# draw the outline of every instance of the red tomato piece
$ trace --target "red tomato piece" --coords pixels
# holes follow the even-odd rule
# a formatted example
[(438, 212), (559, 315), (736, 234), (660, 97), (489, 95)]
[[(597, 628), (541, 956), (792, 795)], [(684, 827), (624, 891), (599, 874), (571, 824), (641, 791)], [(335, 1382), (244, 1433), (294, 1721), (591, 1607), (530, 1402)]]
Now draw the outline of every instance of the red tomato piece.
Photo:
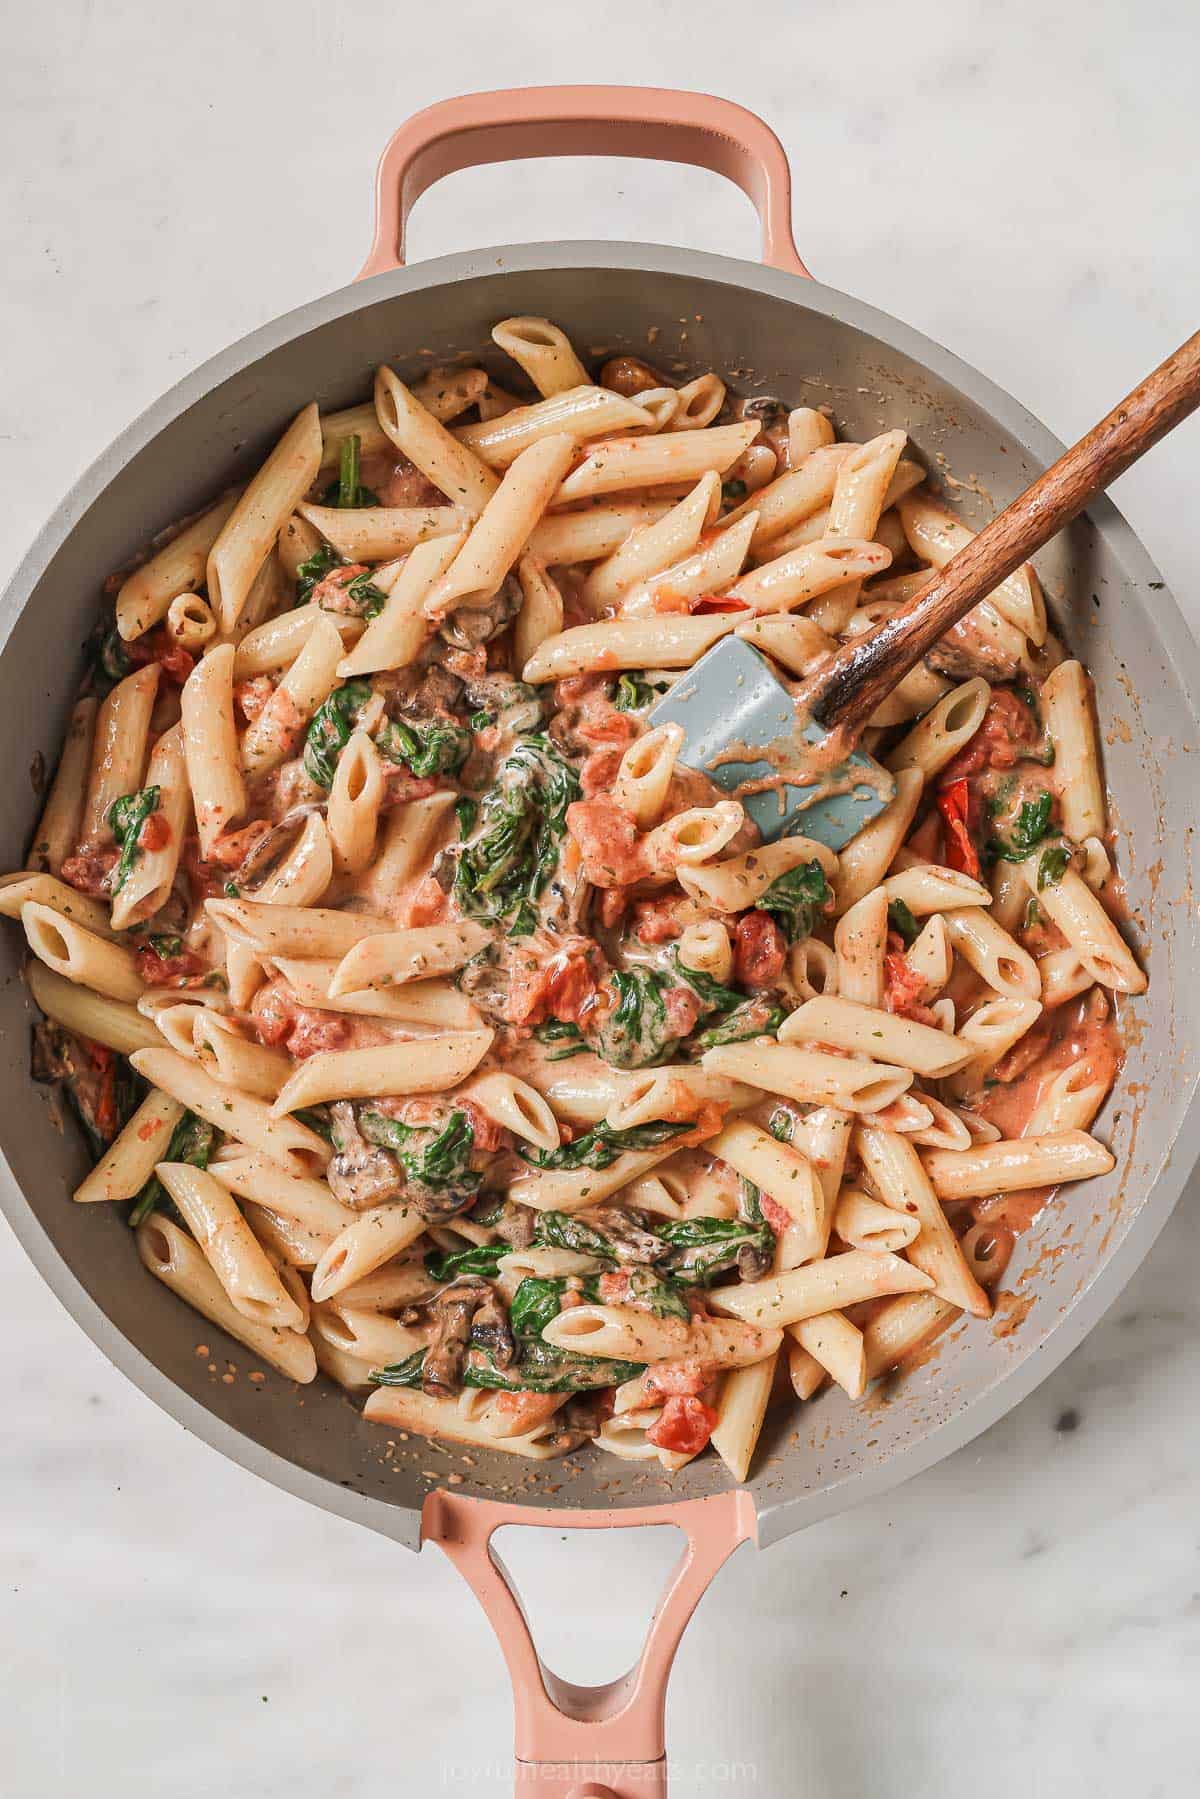
[(786, 941), (779, 925), (767, 912), (752, 910), (743, 914), (735, 928), (734, 955), (734, 969), (737, 982), (748, 987), (765, 988), (774, 985), (782, 973), (786, 957)]
[(937, 795), (937, 804), (943, 820), (946, 862), (948, 866), (975, 879), (979, 878), (981, 871), (980, 859), (972, 835), (973, 797), (965, 776), (940, 789)]
[(707, 1445), (717, 1421), (717, 1411), (693, 1395), (673, 1395), (666, 1400), (659, 1419), (646, 1433), (646, 1439), (657, 1448), (689, 1455), (697, 1454)]

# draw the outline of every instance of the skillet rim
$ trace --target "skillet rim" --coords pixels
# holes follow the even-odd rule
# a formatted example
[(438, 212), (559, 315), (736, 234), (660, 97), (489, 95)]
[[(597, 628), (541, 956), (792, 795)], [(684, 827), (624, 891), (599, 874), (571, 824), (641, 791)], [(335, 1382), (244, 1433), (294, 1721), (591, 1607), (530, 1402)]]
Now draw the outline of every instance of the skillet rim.
[[(99, 454), (61, 500), (19, 564), (0, 601), (0, 658), (35, 588), (64, 542), (127, 462), (215, 387), (277, 350), (293, 345), (314, 329), (394, 297), (486, 276), (586, 268), (688, 277), (759, 293), (813, 310), (881, 341), (968, 396), (1043, 469), (1065, 446), (1021, 403), (954, 353), (880, 309), (822, 283), (777, 271), (747, 260), (653, 244), (598, 239), (487, 247), (444, 256), (336, 289), (258, 327), (211, 357), (156, 399)], [(852, 1505), (880, 1495), (963, 1447), (1026, 1398), (1082, 1342), (1145, 1259), (1176, 1204), (1200, 1155), (1198, 1072), (1168, 1156), (1122, 1238), (1049, 1329), (1044, 1343), (922, 1437), (875, 1468), (844, 1474), (811, 1491), (765, 1501), (757, 1511), (760, 1547)], [(48, 1236), (13, 1175), (0, 1145), (0, 1206), (22, 1246), (51, 1290), (114, 1366), (179, 1424), (272, 1485), (416, 1549), (420, 1547), (421, 1507), (375, 1499), (303, 1468), (225, 1422), (181, 1389), (93, 1301)], [(1200, 649), (1144, 546), (1112, 502), (1102, 496), (1086, 514), (1129, 577), (1143, 621), (1171, 666), (1192, 720), (1200, 733)], [(654, 1508), (670, 1513), (670, 1500)]]

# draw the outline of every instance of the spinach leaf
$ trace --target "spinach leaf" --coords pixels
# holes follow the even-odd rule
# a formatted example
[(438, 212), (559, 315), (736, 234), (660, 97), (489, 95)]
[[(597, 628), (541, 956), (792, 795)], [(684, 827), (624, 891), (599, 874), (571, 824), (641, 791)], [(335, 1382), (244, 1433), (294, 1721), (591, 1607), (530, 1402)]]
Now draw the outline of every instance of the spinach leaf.
[(723, 1016), (718, 1023), (700, 1033), (694, 1040), (696, 1049), (701, 1052), (716, 1047), (747, 1041), (762, 1035), (775, 1035), (786, 1016), (784, 1009), (759, 994), (745, 1000)]
[(457, 772), (466, 761), (473, 747), (472, 733), (450, 719), (435, 717), (420, 721), (386, 720), (375, 735), (375, 742), (382, 755), (392, 762), (406, 765), (416, 777), (424, 777)]
[(536, 904), (557, 869), (569, 805), (580, 797), (579, 778), (546, 737), (536, 733), (520, 739), (500, 767), (495, 782), (482, 797), (478, 820), (457, 859), (453, 892), (462, 916), (508, 926), (510, 936), (528, 935), (537, 925)]
[(323, 543), (313, 554), (299, 565), (296, 572), (296, 607), (303, 605), (311, 601), (314, 590), (321, 580), (334, 569), (345, 565), (342, 556), (328, 543)]
[(329, 485), (322, 494), (323, 505), (345, 509), (379, 505), (378, 497), (370, 490), (361, 485), (360, 475), (361, 439), (356, 433), (342, 441), (339, 452), (339, 475), (337, 480)]
[(606, 1010), (595, 1007), (589, 1036), (597, 1053), (612, 1065), (621, 1069), (635, 1069), (665, 1061), (674, 1051), (681, 1039), (670, 1036), (664, 995), (674, 984), (668, 976), (648, 968), (636, 967), (625, 970), (611, 970), (603, 985), (616, 1000)]
[(114, 897), (119, 894), (141, 853), (138, 838), (145, 821), (159, 808), (160, 788), (154, 785), (120, 797), (111, 805), (107, 821), (120, 850), (120, 856), (112, 874), (110, 891)]
[(499, 1259), (510, 1252), (510, 1244), (502, 1241), (494, 1244), (473, 1246), (463, 1251), (441, 1253), (432, 1250), (424, 1256), (424, 1267), (427, 1274), (440, 1283), (450, 1282), (464, 1276), (479, 1276), (491, 1280), (497, 1279)]
[(371, 571), (363, 570), (342, 586), (339, 593), (339, 603), (335, 606), (330, 606), (329, 610), (368, 620), (374, 619), (384, 609), (388, 595), (371, 581)]
[(638, 712), (647, 708), (668, 689), (670, 683), (660, 680), (652, 683), (642, 671), (628, 671), (621, 674), (617, 680), (612, 695), (612, 703), (617, 710), (625, 712)]
[(304, 769), (313, 782), (327, 790), (332, 787), (337, 762), (352, 733), (358, 713), (371, 697), (371, 688), (366, 681), (352, 680), (334, 690), (318, 709), (308, 728), (303, 755)]
[(1042, 853), (1038, 863), (1037, 888), (1039, 892), (1059, 884), (1071, 861), (1071, 850), (1066, 843), (1060, 842), (1049, 846)]
[(611, 1262), (616, 1259), (608, 1239), (576, 1217), (556, 1211), (542, 1211), (537, 1214), (534, 1241), (537, 1246), (563, 1249)]
[(756, 908), (766, 911), (778, 920), (789, 942), (794, 942), (809, 936), (817, 917), (830, 903), (833, 896), (820, 863), (814, 860), (789, 870), (777, 877), (755, 903)]
[(518, 1154), (536, 1168), (571, 1171), (585, 1168), (599, 1172), (608, 1168), (624, 1153), (656, 1147), (693, 1128), (693, 1121), (658, 1121), (617, 1130), (602, 1121), (570, 1143), (549, 1151), (518, 1146)]
[(145, 940), (147, 946), (159, 960), (167, 961), (179, 956), (184, 952), (183, 938), (179, 935), (172, 933), (149, 933)]
[(374, 1385), (411, 1388), (420, 1388), (422, 1384), (422, 1372), (426, 1349), (422, 1346), (400, 1362), (370, 1370), (369, 1378)]
[(563, 1046), (545, 1058), (548, 1063), (555, 1063), (585, 1052), (588, 1047), (577, 1024), (550, 1018), (534, 1028), (534, 1038), (542, 1044), (559, 1044)]
[(667, 1221), (655, 1227), (655, 1234), (672, 1249), (662, 1268), (675, 1282), (706, 1286), (719, 1275), (737, 1266), (744, 1250), (756, 1260), (767, 1259), (774, 1255), (775, 1238), (759, 1214), (759, 1223), (750, 1217), (734, 1219), (701, 1217)]
[(726, 1012), (731, 1011), (743, 1003), (743, 996), (740, 991), (722, 984), (706, 973), (689, 968), (683, 963), (677, 950), (674, 954), (674, 964), (680, 979), (691, 988), (709, 1011)]
[(791, 1143), (794, 1137), (797, 1120), (793, 1114), (783, 1107), (778, 1107), (771, 1113), (767, 1127), (770, 1135), (780, 1142)]
[[(185, 1111), (175, 1127), (162, 1160), (175, 1163), (182, 1162), (201, 1169), (207, 1168), (211, 1156), (220, 1141), (220, 1136), (213, 1126), (190, 1111)], [(137, 1227), (153, 1210), (161, 1208), (167, 1201), (167, 1194), (156, 1175), (152, 1175), (136, 1197), (128, 1217), (130, 1227)]]
[(319, 1105), (311, 1108), (298, 1109), (292, 1115), (296, 1121), (307, 1127), (327, 1142), (334, 1146), (334, 1131), (328, 1105)]
[(1023, 802), (1008, 840), (994, 835), (989, 840), (987, 852), (990, 859), (1014, 862), (1024, 861), (1049, 831), (1053, 801), (1050, 791), (1043, 791), (1036, 800)]
[(561, 1350), (540, 1341), (532, 1340), (524, 1345), (519, 1360), (506, 1370), (496, 1369), (491, 1352), (477, 1348), (470, 1350), (463, 1376), (463, 1385), (468, 1388), (555, 1393), (590, 1391), (619, 1385), (641, 1373), (645, 1365), (607, 1358), (587, 1356)]
[(889, 926), (900, 935), (906, 946), (910, 946), (919, 934), (920, 928), (911, 910), (903, 900), (892, 900), (888, 906), (887, 913)]
[(409, 1126), (384, 1114), (362, 1109), (357, 1118), (358, 1129), (366, 1140), (397, 1155), (409, 1193), (416, 1199), (454, 1196), (464, 1199), (477, 1192), (482, 1182), (482, 1173), (470, 1168), (470, 1157), (474, 1144), (474, 1129), (465, 1111), (454, 1111), (443, 1128)]
[(519, 1283), (510, 1305), (509, 1324), (516, 1339), (540, 1338), (543, 1330), (558, 1314), (561, 1308), (561, 1299), (566, 1283), (560, 1279), (527, 1276)]
[(464, 839), (469, 836), (474, 827), (479, 808), (475, 801), (465, 795), (460, 797), (455, 801), (454, 808), (460, 839)]
[(132, 671), (133, 665), (118, 630), (114, 627), (98, 639), (94, 639), (91, 660), (92, 689), (98, 698), (104, 699), (119, 682)]

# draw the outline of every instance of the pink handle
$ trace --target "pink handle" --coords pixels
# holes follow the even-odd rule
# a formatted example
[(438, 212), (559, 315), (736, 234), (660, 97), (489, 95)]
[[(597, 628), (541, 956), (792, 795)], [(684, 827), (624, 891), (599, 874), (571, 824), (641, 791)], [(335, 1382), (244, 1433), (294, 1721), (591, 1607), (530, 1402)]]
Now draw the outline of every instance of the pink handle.
[[(710, 1499), (622, 1511), (539, 1510), (436, 1491), (430, 1494), (423, 1509), (422, 1540), (438, 1542), (472, 1588), (492, 1623), (508, 1666), (514, 1697), (517, 1794), (537, 1792), (538, 1799), (664, 1799), (667, 1792), (664, 1727), (666, 1688), (676, 1649), (691, 1615), (717, 1571), (740, 1544), (757, 1536), (751, 1495), (733, 1490)], [(508, 1524), (554, 1529), (613, 1529), (669, 1525), (684, 1531), (688, 1543), (653, 1617), (639, 1662), (626, 1675), (604, 1686), (580, 1687), (560, 1680), (540, 1661), (518, 1599), (489, 1541), (496, 1530)]]
[(464, 96), (440, 102), (415, 115), (397, 130), (383, 152), (377, 172), (375, 237), (358, 279), (392, 270), (403, 263), (405, 226), (413, 204), (430, 186), (445, 175), (482, 164), (544, 156), (611, 155), (681, 162), (703, 167), (732, 179), (756, 206), (763, 230), (763, 262), (784, 272), (810, 277), (794, 246), (791, 225), (791, 177), (786, 155), (777, 136), (757, 115), (735, 103), (712, 96), (652, 88), (609, 86), (577, 86), (512, 89)]

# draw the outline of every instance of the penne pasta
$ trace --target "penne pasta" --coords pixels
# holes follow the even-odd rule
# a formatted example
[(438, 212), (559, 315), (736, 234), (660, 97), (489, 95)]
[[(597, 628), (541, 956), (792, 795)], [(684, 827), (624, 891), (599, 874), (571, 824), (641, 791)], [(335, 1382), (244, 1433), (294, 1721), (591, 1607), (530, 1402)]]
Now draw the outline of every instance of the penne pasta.
[(307, 1336), (247, 1317), (233, 1304), (197, 1244), (161, 1212), (153, 1212), (137, 1230), (137, 1246), (143, 1265), (155, 1276), (202, 1315), (286, 1377), (306, 1385), (316, 1377), (316, 1357)]
[(488, 934), (482, 926), (466, 919), (457, 923), (419, 927), (365, 937), (348, 950), (338, 967), (328, 989), (332, 997), (376, 987), (387, 987), (456, 971), (488, 942)]
[(321, 432), (317, 406), (311, 403), (299, 413), (260, 469), (244, 489), (213, 542), (206, 563), (206, 586), (209, 603), (223, 631), (232, 631), (238, 623), (255, 578), (281, 530), (318, 474), (322, 451)]
[(233, 708), (233, 671), (235, 652), (231, 644), (219, 644), (208, 651), (189, 676), (181, 693), (183, 749), (202, 854), (207, 858), (224, 829), (244, 814), (246, 801)]
[(928, 1078), (940, 1078), (964, 1067), (971, 1057), (971, 1049), (962, 1039), (899, 1015), (837, 995), (808, 999), (786, 1019), (778, 1034), (780, 1044), (820, 1043), (849, 1051), (856, 1056), (885, 1058)]
[(135, 1197), (154, 1173), (156, 1163), (162, 1160), (176, 1125), (183, 1115), (184, 1107), (167, 1094), (152, 1089), (90, 1173), (74, 1191), (73, 1198), (78, 1203), (127, 1200)]
[(331, 1100), (430, 1093), (454, 1086), (470, 1073), (486, 1053), (494, 1034), (487, 1029), (450, 1033), (367, 1048), (319, 1052), (298, 1065), (271, 1108), (272, 1119), (281, 1120), (292, 1112)]
[(659, 486), (670, 483), (693, 482), (709, 471), (725, 472), (751, 444), (761, 429), (756, 422), (716, 427), (701, 431), (664, 432), (648, 438), (616, 438), (595, 445), (582, 463), (563, 481), (556, 497), (561, 504), (628, 489)]
[(85, 801), (93, 755), (98, 703), (94, 698), (83, 698), (74, 707), (59, 762), (26, 862), (27, 868), (56, 876), (61, 873), (62, 865), (81, 839)]
[(552, 436), (563, 435), (576, 445), (618, 432), (652, 429), (654, 419), (632, 400), (587, 382), (559, 391), (531, 405), (515, 407), (495, 419), (459, 427), (454, 435), (492, 469), (506, 470), (530, 446)]
[(375, 382), (375, 408), (378, 421), (390, 441), (444, 494), (448, 502), (477, 518), (499, 485), (496, 475), (467, 446), (462, 444), (432, 415), (386, 365), (378, 370)]
[(933, 1282), (927, 1274), (891, 1253), (853, 1250), (766, 1279), (714, 1290), (712, 1302), (722, 1312), (765, 1328), (785, 1326), (866, 1300), (898, 1293), (932, 1290)]
[(819, 1105), (830, 1105), (847, 1112), (868, 1113), (889, 1105), (910, 1086), (913, 1077), (910, 1069), (803, 1049), (795, 1045), (760, 1041), (712, 1048), (702, 1055), (701, 1066), (798, 1101)]
[(116, 602), (116, 625), (121, 638), (127, 641), (138, 638), (160, 622), (177, 596), (190, 592), (204, 580), (209, 554), (239, 500), (235, 489), (180, 530), (164, 547), (126, 578), (119, 590)]
[[(867, 1123), (858, 1125), (854, 1139), (865, 1171), (881, 1200), (899, 1214), (916, 1219), (920, 1227), (918, 1237), (906, 1248), (909, 1261), (931, 1278), (938, 1296), (978, 1317), (988, 1317), (992, 1304), (970, 1270), (958, 1241), (946, 1218), (934, 1188), (918, 1154), (905, 1137)], [(963, 1153), (934, 1151), (930, 1155)]]
[(1081, 1129), (1070, 1129), (1058, 1134), (976, 1145), (967, 1151), (931, 1150), (925, 1155), (925, 1169), (937, 1193), (942, 1199), (955, 1200), (1059, 1184), (1110, 1172), (1115, 1162), (1110, 1151)]
[(145, 1079), (217, 1128), (270, 1158), (290, 1172), (305, 1172), (299, 1158), (309, 1154), (323, 1166), (329, 1154), (321, 1138), (306, 1126), (287, 1117), (274, 1115), (263, 1102), (218, 1082), (197, 1063), (165, 1046), (139, 1049), (129, 1056), (134, 1067)]

